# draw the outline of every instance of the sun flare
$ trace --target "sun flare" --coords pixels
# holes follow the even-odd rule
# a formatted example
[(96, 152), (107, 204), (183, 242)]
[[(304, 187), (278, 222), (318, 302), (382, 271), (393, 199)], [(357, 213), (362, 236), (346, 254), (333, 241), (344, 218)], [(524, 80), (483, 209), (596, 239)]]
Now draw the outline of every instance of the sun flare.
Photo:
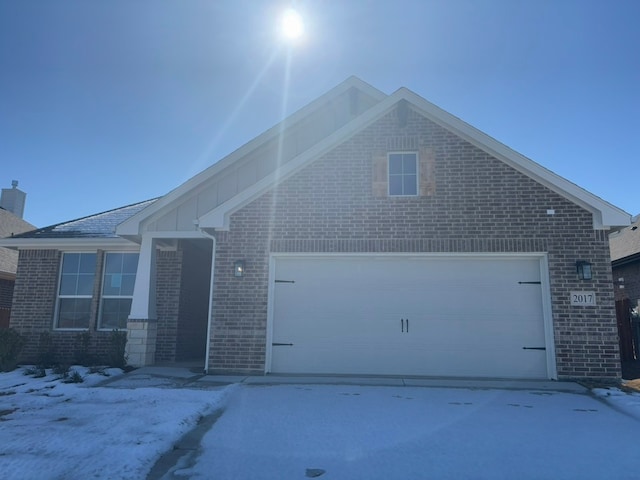
[(295, 9), (288, 9), (283, 14), (281, 20), (281, 34), (287, 39), (292, 40), (296, 40), (303, 36), (304, 32), (304, 23), (300, 14)]

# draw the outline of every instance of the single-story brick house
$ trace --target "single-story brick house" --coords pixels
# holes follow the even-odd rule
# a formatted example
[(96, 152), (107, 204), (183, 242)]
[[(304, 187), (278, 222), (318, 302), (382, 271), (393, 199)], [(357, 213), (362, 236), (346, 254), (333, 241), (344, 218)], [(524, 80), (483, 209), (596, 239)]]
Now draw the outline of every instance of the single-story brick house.
[(616, 285), (615, 296), (615, 300), (620, 300), (629, 299), (631, 304), (635, 306), (640, 304), (640, 215), (637, 215), (632, 221), (631, 225), (610, 235), (610, 246), (614, 284)]
[[(99, 349), (112, 328), (128, 328), (129, 363), (136, 365), (197, 359), (208, 373), (253, 373), (353, 374), (560, 379), (593, 377), (613, 379), (621, 376), (608, 239), (611, 229), (629, 225), (630, 215), (512, 150), (403, 87), (388, 96), (354, 76), (163, 197), (17, 237), (3, 244), (20, 250), (12, 324), (31, 339), (45, 329), (62, 348), (70, 349), (77, 332), (90, 330)], [(34, 354), (33, 340), (24, 355)]]
[(636, 365), (640, 359), (640, 321), (631, 313), (634, 308), (636, 313), (640, 308), (640, 214), (632, 219), (631, 225), (611, 234), (609, 239), (612, 264), (613, 281), (615, 290), (615, 300), (619, 335), (620, 339), (620, 349), (624, 378), (637, 378), (640, 374), (640, 365)]

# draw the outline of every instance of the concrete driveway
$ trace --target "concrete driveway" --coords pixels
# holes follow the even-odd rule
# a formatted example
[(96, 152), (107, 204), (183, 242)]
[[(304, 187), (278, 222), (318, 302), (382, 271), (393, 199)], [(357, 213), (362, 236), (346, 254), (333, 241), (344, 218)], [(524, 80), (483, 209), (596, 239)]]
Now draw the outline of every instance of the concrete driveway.
[(462, 388), (299, 384), (264, 385), (243, 383), (234, 387), (225, 410), (203, 437), (195, 459), (177, 465), (165, 478), (240, 479), (392, 479), (396, 478), (459, 479), (567, 479), (638, 478), (635, 456), (639, 421), (617, 410), (576, 385), (571, 392), (554, 390), (545, 382), (538, 388), (516, 389), (492, 388), (491, 384), (479, 382)]

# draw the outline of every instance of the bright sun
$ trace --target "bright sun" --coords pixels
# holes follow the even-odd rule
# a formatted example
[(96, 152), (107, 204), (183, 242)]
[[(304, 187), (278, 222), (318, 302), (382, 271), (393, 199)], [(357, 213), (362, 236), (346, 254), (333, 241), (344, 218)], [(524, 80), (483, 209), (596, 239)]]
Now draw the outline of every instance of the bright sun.
[(282, 34), (286, 39), (293, 40), (299, 39), (304, 33), (304, 23), (302, 18), (296, 10), (288, 9), (283, 14), (281, 20), (281, 30)]

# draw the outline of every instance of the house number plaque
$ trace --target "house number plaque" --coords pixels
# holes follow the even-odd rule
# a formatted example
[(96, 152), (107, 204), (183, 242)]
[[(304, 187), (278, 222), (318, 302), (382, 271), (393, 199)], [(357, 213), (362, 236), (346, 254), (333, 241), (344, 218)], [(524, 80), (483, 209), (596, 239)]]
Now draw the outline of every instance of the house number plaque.
[(596, 306), (596, 297), (594, 291), (571, 291), (570, 296), (571, 306)]

